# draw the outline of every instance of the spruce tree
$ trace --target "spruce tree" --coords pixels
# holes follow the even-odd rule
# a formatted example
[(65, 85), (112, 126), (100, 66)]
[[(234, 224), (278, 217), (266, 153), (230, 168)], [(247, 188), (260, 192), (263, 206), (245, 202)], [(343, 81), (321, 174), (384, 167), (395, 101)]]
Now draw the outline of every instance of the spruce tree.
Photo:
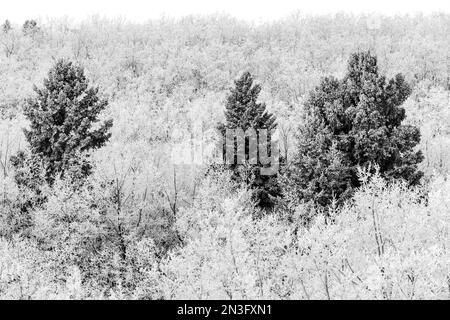
[(404, 179), (411, 185), (418, 184), (422, 175), (417, 166), (423, 159), (422, 152), (414, 150), (420, 140), (420, 131), (416, 127), (402, 124), (406, 114), (401, 106), (411, 93), (411, 89), (400, 74), (388, 81), (378, 71), (377, 58), (369, 52), (361, 52), (350, 55), (347, 74), (341, 81), (331, 77), (325, 78), (317, 88), (311, 92), (305, 106), (305, 113), (298, 132), (298, 143), (295, 157), (287, 175), (288, 187), (293, 197), (306, 202), (310, 201), (322, 207), (328, 207), (335, 198), (340, 203), (351, 196), (353, 192), (360, 184), (357, 174), (358, 166), (366, 167), (370, 164), (378, 165), (380, 174), (387, 179)]
[(35, 87), (36, 97), (28, 100), (24, 108), (24, 114), (30, 122), (30, 130), (24, 130), (25, 136), (29, 144), (32, 158), (37, 158), (42, 164), (47, 182), (52, 183), (56, 175), (63, 175), (68, 170), (77, 167), (79, 176), (84, 177), (90, 173), (91, 165), (79, 156), (90, 150), (103, 146), (111, 136), (109, 131), (112, 125), (112, 120), (108, 120), (98, 125), (94, 130), (93, 125), (97, 123), (99, 114), (108, 105), (107, 101), (100, 98), (98, 94), (98, 88), (90, 87), (82, 67), (77, 66), (66, 60), (59, 60), (49, 72), (42, 88)]
[[(252, 76), (249, 72), (245, 72), (240, 78), (234, 81), (235, 86), (231, 90), (226, 102), (225, 117), (226, 121), (218, 127), (223, 137), (227, 129), (241, 129), (245, 132), (246, 130), (251, 128), (256, 130), (261, 129), (266, 129), (269, 134), (267, 140), (267, 145), (270, 146), (270, 131), (276, 128), (276, 118), (271, 113), (267, 112), (265, 103), (257, 102), (261, 88), (259, 84), (254, 84)], [(240, 182), (246, 182), (253, 190), (254, 198), (258, 206), (262, 208), (269, 208), (273, 206), (275, 202), (275, 198), (280, 195), (280, 191), (277, 179), (277, 175), (265, 175), (261, 174), (261, 168), (262, 164), (259, 161), (259, 156), (256, 164), (249, 164), (249, 138), (245, 138), (245, 160), (248, 162), (244, 165), (237, 163), (237, 156), (233, 159), (225, 159), (229, 164), (226, 166), (233, 171), (233, 178)], [(260, 136), (257, 132), (257, 141), (259, 142)], [(237, 149), (237, 141), (235, 141), (234, 148)], [(224, 144), (224, 158), (226, 157), (225, 146)]]
[(225, 116), (226, 119), (225, 128), (241, 128), (245, 130), (249, 128), (272, 129), (276, 129), (276, 119), (272, 114), (267, 112), (265, 103), (257, 102), (257, 100), (262, 87), (258, 84), (254, 84), (252, 75), (248, 72), (244, 72), (240, 78), (234, 81), (235, 87), (231, 89), (229, 96), (227, 98)]

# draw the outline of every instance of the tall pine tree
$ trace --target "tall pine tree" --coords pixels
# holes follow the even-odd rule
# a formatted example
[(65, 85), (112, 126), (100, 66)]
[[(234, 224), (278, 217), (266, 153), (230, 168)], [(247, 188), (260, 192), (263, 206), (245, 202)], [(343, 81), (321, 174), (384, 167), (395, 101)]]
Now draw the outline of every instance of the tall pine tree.
[(422, 152), (414, 150), (420, 140), (420, 133), (417, 127), (402, 124), (406, 114), (401, 105), (412, 92), (401, 74), (388, 81), (378, 71), (377, 59), (369, 52), (360, 52), (352, 55), (349, 62), (347, 73), (342, 81), (331, 77), (325, 78), (317, 88), (311, 92), (309, 98), (305, 104), (305, 114), (299, 129), (296, 156), (287, 174), (288, 182), (287, 186), (294, 198), (304, 201), (311, 201), (322, 207), (328, 207), (335, 198), (340, 203), (349, 197), (360, 184), (357, 174), (358, 165), (364, 167), (370, 164), (378, 164), (381, 175), (388, 179), (403, 179), (412, 185), (418, 184), (423, 173), (418, 170), (418, 165), (423, 159)]
[[(24, 109), (24, 114), (30, 122), (30, 130), (24, 130), (25, 136), (30, 146), (31, 158), (36, 159), (42, 164), (47, 182), (52, 183), (57, 175), (63, 175), (69, 168), (78, 167), (78, 176), (85, 176), (89, 174), (91, 167), (89, 163), (82, 159), (80, 155), (92, 149), (98, 148), (104, 145), (111, 135), (109, 131), (112, 125), (112, 120), (108, 120), (98, 125), (94, 130), (93, 126), (99, 121), (98, 117), (100, 112), (104, 110), (107, 105), (107, 101), (100, 98), (98, 94), (98, 88), (90, 87), (82, 67), (77, 66), (66, 60), (59, 60), (49, 72), (42, 88), (34, 88), (37, 96), (29, 100)], [(12, 160), (18, 165), (25, 162), (18, 157)]]
[[(226, 129), (240, 129), (244, 132), (248, 129), (255, 129), (257, 136), (257, 143), (261, 138), (258, 133), (258, 129), (266, 129), (268, 133), (267, 141), (267, 145), (270, 146), (270, 132), (276, 128), (276, 118), (271, 113), (267, 112), (265, 103), (257, 102), (261, 88), (259, 84), (254, 84), (252, 76), (249, 72), (245, 72), (240, 78), (234, 81), (235, 86), (231, 90), (226, 103), (225, 117), (226, 121), (218, 127), (221, 133), (225, 138)], [(256, 164), (249, 164), (250, 160), (250, 156), (249, 148), (250, 138), (245, 138), (245, 164), (237, 164), (237, 155), (232, 159), (225, 159), (229, 164), (226, 166), (233, 171), (233, 178), (240, 182), (246, 182), (253, 190), (254, 198), (258, 206), (266, 209), (270, 208), (274, 205), (276, 197), (280, 195), (280, 191), (276, 174), (272, 175), (267, 175), (261, 174), (261, 164), (259, 160), (259, 155), (262, 150), (257, 150), (257, 157)], [(237, 151), (237, 141), (235, 140), (234, 144), (235, 152)], [(224, 146), (224, 159), (226, 156), (226, 143)]]

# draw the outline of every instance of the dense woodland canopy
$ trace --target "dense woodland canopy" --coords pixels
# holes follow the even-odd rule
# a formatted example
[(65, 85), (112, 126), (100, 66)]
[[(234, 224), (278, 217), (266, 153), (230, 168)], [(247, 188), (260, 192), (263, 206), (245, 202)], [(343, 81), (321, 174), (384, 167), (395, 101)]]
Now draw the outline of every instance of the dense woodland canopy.
[[(450, 183), (447, 178), (450, 165), (450, 14), (375, 17), (346, 15), (310, 16), (296, 14), (277, 21), (254, 25), (228, 16), (165, 18), (142, 24), (93, 17), (77, 25), (67, 20), (42, 21), (28, 20), (21, 25), (2, 21), (0, 41), (0, 298), (91, 298), (134, 299), (209, 298), (320, 299), (361, 298), (376, 299), (449, 298)], [(227, 123), (225, 108), (236, 79), (248, 71), (261, 88), (258, 98), (275, 118), (286, 171), (298, 160), (299, 140), (311, 102), (311, 95), (326, 76), (346, 80), (349, 59), (354, 52), (370, 52), (377, 57), (378, 72), (390, 79), (401, 73), (411, 91), (398, 107), (406, 111), (401, 124), (416, 132), (407, 152), (422, 152), (417, 168), (424, 174), (419, 184), (385, 177), (383, 165), (375, 163), (369, 167), (352, 165), (353, 190), (341, 203), (327, 202), (326, 210), (307, 204), (295, 193), (285, 193), (270, 211), (261, 214), (251, 186), (232, 178), (230, 170), (211, 170), (209, 165), (178, 165), (172, 162), (171, 150), (190, 136), (175, 134), (181, 131), (192, 134), (197, 126), (206, 137), (212, 136), (218, 123)], [(53, 110), (92, 110), (93, 132), (105, 131), (95, 148), (82, 148), (87, 132), (72, 140), (60, 136), (62, 123), (50, 122), (44, 99)], [(67, 170), (79, 151), (89, 151), (89, 176), (81, 183), (57, 174)], [(86, 79), (57, 78), (52, 86), (52, 71), (62, 61), (72, 61)], [(47, 160), (17, 169), (17, 156), (22, 151), (45, 155)], [(63, 86), (65, 93), (73, 91), (68, 83), (77, 88), (75, 96), (52, 95), (53, 89)], [(82, 119), (76, 115), (64, 117), (68, 132)], [(37, 113), (50, 130), (32, 122)], [(85, 101), (85, 89), (96, 93)], [(48, 141), (56, 141), (59, 147), (48, 147)], [(54, 133), (40, 140), (42, 132)], [(51, 171), (51, 183), (43, 182)], [(289, 182), (280, 177), (280, 187)], [(41, 97), (54, 97), (54, 103)]]

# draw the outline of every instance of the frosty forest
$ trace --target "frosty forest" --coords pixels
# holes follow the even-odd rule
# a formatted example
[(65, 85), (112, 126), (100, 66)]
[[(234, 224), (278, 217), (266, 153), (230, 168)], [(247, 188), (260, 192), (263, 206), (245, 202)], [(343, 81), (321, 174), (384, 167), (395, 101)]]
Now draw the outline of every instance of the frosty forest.
[(272, 22), (253, 24), (224, 14), (153, 19), (143, 24), (94, 16), (76, 24), (64, 19), (30, 20), (19, 23), (0, 21), (0, 299), (450, 299), (450, 14), (382, 16), (341, 14), (316, 16), (297, 13)]

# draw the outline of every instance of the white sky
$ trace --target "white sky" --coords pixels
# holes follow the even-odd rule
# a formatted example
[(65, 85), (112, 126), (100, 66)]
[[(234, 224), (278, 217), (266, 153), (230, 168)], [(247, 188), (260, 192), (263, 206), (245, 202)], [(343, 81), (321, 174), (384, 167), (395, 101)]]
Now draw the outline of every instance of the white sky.
[(91, 15), (97, 14), (107, 17), (124, 17), (131, 21), (139, 22), (165, 15), (171, 17), (177, 17), (192, 14), (227, 13), (235, 17), (251, 21), (271, 20), (285, 16), (297, 10), (305, 13), (322, 14), (344, 11), (344, 12), (361, 13), (373, 12), (389, 14), (404, 13), (415, 13), (419, 12), (428, 13), (439, 11), (450, 13), (450, 0), (322, 0), (219, 0), (122, 0), (0, 0), (0, 21), (7, 19), (17, 23), (23, 23), (24, 19), (39, 18), (45, 19), (67, 16), (77, 21), (81, 20)]

